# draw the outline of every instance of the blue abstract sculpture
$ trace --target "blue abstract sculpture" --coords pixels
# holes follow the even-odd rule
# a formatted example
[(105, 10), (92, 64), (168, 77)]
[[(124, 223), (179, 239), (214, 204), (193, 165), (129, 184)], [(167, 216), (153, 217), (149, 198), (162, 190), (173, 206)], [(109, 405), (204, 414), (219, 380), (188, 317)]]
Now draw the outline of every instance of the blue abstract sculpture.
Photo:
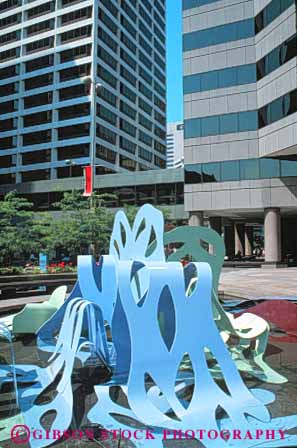
[[(98, 266), (90, 256), (78, 257), (78, 281), (66, 302), (39, 331), (38, 340), (40, 349), (51, 353), (47, 367), (27, 366), (16, 366), (18, 381), (22, 384), (29, 379), (36, 381), (31, 388), (21, 388), (20, 403), (26, 425), (41, 429), (43, 416), (50, 411), (56, 412), (52, 427), (67, 429), (71, 422), (73, 410), (73, 399), (71, 379), (75, 359), (79, 358), (83, 363), (94, 356), (112, 366), (114, 374), (110, 382), (94, 387), (99, 400), (88, 413), (88, 419), (110, 430), (120, 427), (128, 430), (141, 424), (154, 429), (155, 437), (151, 446), (163, 447), (164, 434), (172, 438), (172, 431), (183, 431), (199, 427), (206, 431), (233, 429), (255, 433), (259, 428), (288, 430), (297, 427), (297, 416), (272, 419), (266, 405), (274, 400), (274, 394), (260, 389), (248, 389), (241, 377), (213, 317), (213, 287), (212, 270), (207, 262), (192, 262), (184, 269), (180, 262), (165, 262), (163, 238), (163, 215), (151, 205), (145, 205), (139, 211), (131, 228), (123, 212), (117, 213), (110, 243), (110, 254), (101, 257)], [(297, 446), (297, 436), (288, 436), (284, 439), (261, 441), (261, 447)], [(57, 393), (51, 402), (39, 404), (38, 398), (55, 380), (60, 372), (61, 376), (56, 387)], [(204, 440), (204, 447), (217, 448), (239, 446), (231, 440)], [(114, 400), (112, 391), (116, 388), (125, 396), (127, 404), (123, 407)], [(31, 448), (39, 448), (51, 444), (49, 439), (30, 440)], [(259, 444), (259, 439), (245, 440), (239, 447), (250, 448)], [(221, 380), (217, 380), (208, 362), (214, 358)], [(189, 296), (186, 292), (190, 277), (196, 276), (197, 280)], [(180, 368), (186, 355), (192, 368), (186, 371)], [(149, 446), (149, 441), (133, 440), (136, 447)], [(112, 342), (107, 342), (106, 328), (111, 328)], [(119, 423), (120, 416), (130, 419), (130, 423)], [(8, 376), (2, 368), (3, 381), (10, 381)]]

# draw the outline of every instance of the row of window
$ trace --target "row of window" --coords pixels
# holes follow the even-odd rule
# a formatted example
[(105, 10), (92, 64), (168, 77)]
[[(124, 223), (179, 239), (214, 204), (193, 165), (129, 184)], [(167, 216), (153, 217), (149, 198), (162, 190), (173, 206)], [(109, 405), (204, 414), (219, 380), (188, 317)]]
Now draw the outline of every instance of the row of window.
[(4, 51), (0, 52), (0, 62), (3, 62), (17, 58), (20, 56), (20, 47), (16, 48), (14, 48)]
[[(77, 11), (73, 11), (62, 16), (61, 17), (61, 25), (65, 25), (73, 22), (91, 17), (93, 8), (89, 7)], [(52, 12), (55, 8), (54, 2), (49, 2), (37, 6), (27, 11), (27, 18), (30, 20), (38, 16)], [(54, 23), (52, 19), (28, 27), (27, 32), (27, 36), (53, 29)], [(117, 23), (113, 22), (111, 18), (101, 9), (99, 9), (99, 18), (109, 29), (113, 34), (117, 35), (119, 28)], [(21, 23), (21, 14), (15, 14), (15, 15), (1, 19), (0, 22), (0, 29), (19, 23)], [(136, 31), (130, 22), (121, 15), (121, 23), (132, 37), (136, 39)], [(165, 45), (165, 23), (162, 22), (161, 32), (154, 24), (154, 31), (157, 31), (156, 35)], [(141, 47), (151, 55), (152, 53), (152, 49), (143, 38), (140, 34), (139, 37)], [(154, 37), (155, 48), (165, 57), (165, 50)], [(151, 36), (150, 32), (141, 21), (140, 31), (144, 34), (146, 38)], [(131, 10), (130, 16), (135, 14), (127, 4), (126, 2), (122, 2), (122, 6), (126, 11)], [(106, 2), (106, 5), (111, 5), (114, 7), (110, 2)], [(133, 21), (133, 24), (136, 20), (136, 15)], [(154, 18), (158, 19), (158, 15)]]
[[(165, 19), (165, 11), (164, 7), (160, 5), (157, 1), (153, 2), (156, 9), (153, 12), (153, 5), (147, 0), (143, 0), (139, 6), (138, 10), (141, 17), (146, 20), (147, 24), (151, 26), (151, 17), (153, 16), (162, 29), (164, 27), (164, 23), (162, 19)], [(131, 7), (127, 1), (121, 0), (120, 4), (122, 9), (132, 21), (134, 24), (137, 17), (135, 13), (137, 9), (137, 5), (136, 1), (132, 1), (134, 7)], [(119, 10), (113, 3), (108, 0), (102, 0), (102, 3), (115, 18), (118, 18)], [(147, 9), (149, 14), (145, 10), (142, 5)], [(159, 17), (158, 13), (160, 14), (161, 18)]]
[[(213, 27), (209, 29), (185, 34), (183, 38), (184, 47), (184, 51), (195, 49), (218, 44), (250, 37), (258, 33), (271, 23), (286, 10), (295, 3), (295, 0), (272, 0), (255, 18), (230, 24)], [(215, 2), (216, 0), (183, 0), (183, 8), (184, 10), (196, 7)]]
[[(156, 205), (170, 205), (181, 204), (183, 203), (184, 187), (182, 182), (175, 183), (167, 183), (146, 185), (126, 186), (114, 188), (100, 188), (100, 193), (112, 196), (106, 202), (106, 207), (122, 207), (127, 204), (138, 206), (148, 203)], [(47, 193), (36, 193), (27, 195), (27, 199), (34, 204), (34, 210), (46, 210), (51, 209), (53, 204), (61, 200), (63, 196), (63, 192), (51, 192)]]
[(257, 111), (245, 111), (247, 112), (242, 112), (212, 116), (185, 120), (184, 127), (184, 132), (185, 138), (205, 137), (206, 136), (250, 131), (258, 129)]
[[(183, 203), (183, 182), (175, 184), (162, 184), (140, 185), (129, 187), (118, 188), (117, 190), (105, 188), (100, 190), (103, 193), (116, 193), (116, 198), (109, 201), (107, 206), (112, 207), (118, 207), (128, 203), (132, 205), (141, 205), (148, 203), (159, 205), (174, 205)], [(21, 172), (21, 182), (30, 182), (50, 179), (50, 169), (38, 169), (40, 170), (27, 171)], [(46, 209), (50, 208), (50, 204), (57, 201), (52, 199), (48, 203), (48, 195), (61, 198), (59, 193), (39, 193), (30, 196), (30, 201), (36, 202), (35, 209)], [(58, 167), (56, 170), (57, 178), (79, 177), (83, 177), (83, 166), (79, 165), (71, 167)], [(136, 162), (126, 157), (121, 155), (119, 161), (121, 167), (132, 171), (136, 171)], [(16, 183), (16, 177), (15, 173), (9, 173), (7, 174), (0, 174), (0, 185)], [(138, 170), (151, 170), (149, 166), (139, 163)], [(160, 168), (164, 168), (164, 161), (156, 160), (156, 166), (160, 161), (161, 165)], [(105, 173), (112, 171), (105, 168), (100, 168)], [(67, 148), (60, 148), (64, 150)], [(114, 156), (111, 155), (107, 158)]]
[[(114, 145), (116, 144), (117, 138), (117, 133), (108, 128), (105, 128), (105, 126), (97, 124), (96, 129), (96, 133), (98, 137)], [(119, 128), (128, 135), (136, 139), (137, 132), (137, 128), (130, 123), (120, 117), (119, 124)], [(153, 138), (140, 129), (138, 131), (138, 139), (143, 143), (152, 148), (153, 142)], [(154, 149), (163, 154), (165, 153), (165, 145), (159, 143), (155, 140)], [(134, 153), (135, 151), (132, 143), (125, 143), (126, 138), (122, 144), (126, 146), (122, 148)], [(155, 125), (155, 135), (158, 136), (156, 131), (157, 127)], [(101, 119), (103, 114), (101, 111)], [(100, 111), (102, 108), (100, 106)], [(105, 120), (108, 121), (108, 119)]]
[(8, 11), (9, 9), (16, 8), (20, 6), (21, 6), (22, 2), (21, 0), (6, 0), (0, 4), (0, 13), (3, 13), (4, 11)]
[[(76, 138), (80, 137), (89, 136), (89, 123), (80, 124), (56, 129), (58, 132), (58, 140), (62, 140)], [(51, 130), (46, 130), (42, 131), (33, 132), (22, 135), (22, 146), (29, 146), (38, 144), (47, 143), (51, 142)], [(3, 150), (12, 148), (16, 147), (16, 140), (15, 136), (11, 137), (0, 138), (0, 149)]]
[[(160, 86), (157, 81), (152, 79), (151, 73), (146, 70), (140, 65), (137, 64), (136, 60), (129, 55), (126, 51), (121, 48), (120, 54), (121, 60), (125, 61), (133, 71), (133, 73), (138, 72), (139, 77), (145, 80), (148, 84), (153, 85), (156, 90), (160, 95), (164, 97), (165, 95), (164, 82), (165, 84), (165, 75), (158, 76), (158, 78), (163, 84), (163, 86)], [(118, 68), (118, 63), (116, 59), (110, 55), (110, 52), (107, 52), (102, 46), (98, 46), (97, 52), (97, 56), (113, 69), (116, 72)], [(131, 84), (135, 85), (136, 81), (135, 76), (127, 72), (124, 67), (121, 71), (123, 75)], [(158, 75), (158, 70), (155, 66), (154, 74)]]
[[(68, 49), (60, 52), (60, 63), (66, 62), (88, 56), (91, 54), (91, 45), (87, 44), (82, 46)], [(42, 69), (53, 65), (54, 61), (53, 55), (51, 54), (26, 62), (25, 65), (26, 72)], [(66, 32), (61, 35), (62, 39), (66, 42), (74, 39), (83, 38), (91, 35), (91, 27), (89, 26)], [(26, 53), (31, 53), (39, 51), (43, 49), (53, 47), (53, 37), (38, 40), (26, 45)], [(20, 48), (14, 48), (0, 53), (0, 61), (4, 61), (18, 57), (20, 54)], [(98, 54), (98, 55), (115, 70), (116, 68), (116, 62), (102, 47)], [(123, 75), (131, 84), (135, 85), (136, 81), (135, 77), (127, 70), (123, 67), (121, 71)], [(6, 68), (1, 70), (0, 71), (0, 79), (10, 76), (13, 76), (18, 73), (10, 68)], [(147, 82), (151, 82), (151, 75), (144, 70), (143, 68), (139, 67), (139, 73)], [(165, 80), (165, 77), (156, 66), (153, 71), (160, 81), (164, 84)], [(154, 80), (154, 88), (158, 91), (160, 95), (165, 96), (165, 89)], [(121, 54), (128, 64), (128, 55), (126, 52)], [(137, 63), (130, 57), (129, 58), (129, 65)], [(149, 70), (152, 70), (152, 65), (150, 63)]]
[[(98, 35), (99, 39), (103, 41), (116, 55), (118, 50), (118, 44), (116, 40), (111, 37), (110, 33), (105, 32), (103, 28), (99, 27), (98, 31)], [(157, 53), (154, 53), (154, 63), (159, 66), (154, 65), (154, 73), (163, 84), (165, 83), (165, 74), (164, 76), (166, 66), (165, 65), (164, 58), (160, 58)], [(120, 36), (121, 41), (129, 51), (136, 55), (137, 51), (137, 47), (135, 44), (136, 38), (130, 39), (125, 33), (121, 31)], [(153, 70), (153, 66), (152, 62), (143, 52), (139, 47), (138, 49), (138, 58), (149, 70)], [(127, 54), (125, 56), (129, 65), (134, 62), (130, 59), (129, 60)]]
[[(61, 17), (61, 26), (65, 26), (67, 24), (80, 20), (90, 18), (92, 14), (92, 7), (87, 7), (89, 8), (84, 8), (79, 10), (73, 11), (62, 16)], [(26, 36), (28, 37), (54, 29), (55, 25), (54, 19), (49, 19), (44, 21), (33, 24), (26, 28)], [(11, 41), (20, 39), (20, 30), (7, 34), (5, 40), (3, 36), (1, 43), (7, 43)], [(14, 32), (14, 40), (12, 36)]]
[(185, 10), (194, 8), (198, 7), (212, 3), (219, 1), (217, 0), (183, 0), (182, 3), (182, 9)]
[(239, 85), (253, 83), (269, 74), (293, 58), (297, 56), (297, 45), (296, 34), (274, 49), (255, 64), (250, 64), (234, 67), (230, 67), (218, 70), (185, 76), (183, 80), (184, 84), (184, 93), (186, 94)]
[(21, 31), (19, 29), (18, 31), (8, 32), (10, 33), (0, 35), (0, 45), (5, 45), (12, 42), (19, 40), (20, 40), (21, 35)]
[(184, 94), (190, 94), (196, 92), (204, 91), (221, 88), (251, 83), (256, 82), (256, 68), (255, 64), (248, 64), (235, 67), (226, 68), (192, 75), (185, 76), (183, 79), (183, 86)]
[(189, 184), (213, 182), (236, 181), (247, 180), (264, 179), (284, 177), (297, 177), (297, 160), (281, 160), (270, 158), (264, 158), (262, 159), (246, 159), (236, 160), (198, 164), (191, 164), (185, 165), (185, 183)]
[[(26, 11), (24, 20), (30, 20), (55, 11), (55, 1), (51, 1), (34, 7)], [(69, 13), (65, 14), (61, 16), (61, 24), (63, 25), (67, 23), (82, 19), (84, 18), (91, 17), (90, 13), (92, 9), (91, 7), (83, 9), (77, 11), (73, 11)], [(4, 28), (21, 22), (21, 14), (14, 14), (14, 15), (1, 19), (0, 24), (0, 28)], [(88, 14), (83, 13), (83, 11), (88, 11)], [(0, 13), (1, 11), (1, 5), (0, 7)]]
[(257, 79), (259, 80), (261, 79), (281, 66), (293, 58), (297, 56), (297, 36), (295, 33), (294, 35), (282, 43), (282, 44), (275, 48), (264, 57), (256, 63), (257, 69)]
[(271, 23), (287, 9), (296, 2), (293, 0), (273, 0), (255, 17), (255, 32), (258, 33)]
[[(50, 169), (38, 169), (40, 170), (27, 171), (21, 172), (21, 182), (29, 182), (45, 180), (50, 180)], [(83, 177), (83, 166), (79, 165), (76, 165), (70, 168), (68, 167), (57, 167), (56, 172), (57, 178), (79, 177)], [(120, 166), (124, 168), (132, 171), (136, 171), (136, 163), (135, 161), (123, 156), (120, 156)], [(0, 184), (14, 184), (16, 180), (16, 176), (13, 172), (9, 174), (0, 174)], [(164, 202), (164, 199), (169, 200), (169, 198), (165, 198), (159, 197), (157, 204), (164, 205), (170, 202)], [(151, 169), (150, 167), (139, 163), (139, 170), (147, 170)], [(103, 167), (99, 168), (104, 174), (107, 173), (113, 172), (113, 171)], [(114, 204), (110, 204), (111, 208)], [(42, 197), (42, 194), (37, 195)], [(43, 209), (45, 207), (40, 207)]]
[(237, 22), (231, 23), (225, 25), (221, 25), (198, 31), (183, 34), (183, 51), (187, 51), (210, 46), (238, 40), (251, 37), (255, 35), (255, 30), (254, 19), (248, 18), (250, 19), (242, 20)]
[(204, 137), (204, 136), (251, 131), (264, 127), (290, 115), (293, 113), (297, 112), (297, 88), (283, 96), (278, 98), (272, 102), (261, 108), (257, 111), (249, 111), (199, 118), (185, 120), (185, 138)]
[[(91, 51), (91, 45), (85, 45), (83, 46), (69, 49), (60, 53), (60, 62), (63, 63), (78, 58), (90, 55)], [(29, 72), (43, 68), (48, 67), (53, 65), (53, 55), (48, 55), (43, 57), (32, 60), (25, 63), (26, 72)], [(117, 78), (114, 76), (102, 66), (98, 66), (98, 76), (104, 80), (114, 88), (116, 89), (117, 85)], [(123, 66), (120, 67), (120, 72), (123, 78), (127, 81), (135, 88), (137, 80), (133, 74)], [(138, 81), (139, 89), (148, 99), (152, 100), (153, 95), (151, 90), (146, 87), (141, 81)], [(64, 79), (67, 79), (67, 74), (70, 74), (69, 78), (77, 74), (84, 76), (87, 74), (79, 71), (84, 70), (84, 69), (77, 68), (77, 70), (71, 68), (65, 70), (66, 75)], [(4, 79), (8, 75), (15, 75), (16, 72), (6, 68), (0, 71), (0, 79)], [(158, 92), (160, 96), (165, 97), (165, 91), (154, 79), (154, 89)], [(154, 102), (161, 110), (165, 111), (165, 102), (159, 99)], [(32, 47), (31, 51), (37, 51), (36, 47), (40, 41), (32, 43)], [(13, 50), (11, 56), (12, 59), (15, 54)], [(142, 68), (142, 74), (145, 72)], [(2, 53), (0, 53), (0, 61), (1, 57)], [(9, 53), (12, 50), (8, 50)]]
[[(89, 84), (77, 84), (79, 85), (64, 88), (59, 90), (59, 100), (63, 101), (79, 97), (89, 95)], [(46, 92), (30, 96), (24, 98), (24, 108), (27, 109), (49, 104), (52, 102), (52, 92)], [(88, 102), (59, 109), (59, 119), (68, 119), (90, 114), (86, 112)], [(114, 125), (117, 125), (117, 115), (102, 105), (97, 104), (97, 114), (106, 121)], [(26, 126), (32, 126), (52, 121), (50, 117), (42, 119), (44, 112), (39, 112), (36, 114), (30, 114), (23, 119), (30, 124)], [(117, 106), (117, 97), (106, 89), (105, 87), (101, 87), (96, 94), (105, 101), (115, 107)], [(134, 120), (136, 120), (137, 111), (122, 100), (119, 103), (119, 110)], [(18, 106), (17, 101), (9, 101), (0, 103), (0, 114), (5, 114), (17, 110)], [(139, 112), (138, 120), (141, 125), (150, 131), (152, 130), (152, 121), (147, 118)], [(0, 96), (15, 92), (14, 83), (7, 85), (2, 89), (0, 87)], [(166, 125), (166, 118), (158, 112), (154, 110), (154, 120), (164, 126)], [(140, 108), (145, 109), (149, 108), (150, 115), (153, 109), (139, 97), (138, 102)], [(164, 130), (155, 125), (154, 131), (156, 135), (163, 139), (165, 138)], [(30, 83), (29, 88), (35, 87), (34, 82), (35, 77), (25, 81)], [(10, 130), (15, 128), (15, 124), (11, 124), (6, 130)], [(48, 80), (53, 74), (46, 74)], [(68, 111), (63, 114), (63, 110)], [(120, 89), (124, 92), (126, 89)], [(0, 128), (2, 122), (0, 120)], [(37, 79), (43, 82), (40, 78)]]
[[(66, 69), (59, 72), (60, 76), (60, 82), (63, 82), (72, 79), (78, 78), (82, 76), (86, 76), (90, 74), (90, 64), (84, 64), (80, 66), (71, 67), (70, 69)], [(24, 80), (24, 88), (26, 91), (50, 85), (53, 83), (53, 72)], [(17, 92), (17, 87), (18, 83), (10, 83), (0, 87), (0, 96), (6, 96)], [(12, 90), (12, 85), (14, 87)]]
[[(128, 20), (124, 14), (120, 14), (120, 18), (118, 20), (118, 11), (116, 7), (110, 2), (105, 2), (104, 6), (110, 10), (112, 9), (114, 11), (110, 11), (115, 18), (115, 22), (102, 8), (99, 8), (98, 15), (100, 21), (104, 23), (107, 28), (117, 37), (119, 27), (116, 22), (120, 21), (121, 24), (132, 37), (134, 39), (136, 39), (137, 31), (135, 26), (137, 22), (137, 15), (135, 13), (126, 1), (122, 0), (121, 5), (123, 10), (129, 18)], [(144, 31), (147, 27), (151, 30), (153, 28), (156, 33), (157, 37), (161, 40), (164, 45), (165, 39), (164, 33), (165, 29), (165, 23), (158, 15), (154, 10), (154, 14), (148, 15), (142, 7), (143, 6), (139, 5), (139, 14), (141, 18), (139, 21), (139, 25), (141, 22), (143, 26), (139, 27), (150, 39), (150, 30)], [(153, 27), (153, 22), (151, 17), (154, 17), (155, 22)], [(159, 30), (156, 24), (160, 27)], [(144, 21), (142, 23), (142, 18)]]
[(268, 125), (294, 113), (297, 111), (297, 88), (283, 96), (278, 98), (272, 102), (265, 106), (260, 109), (258, 113), (259, 125), (259, 129)]
[[(69, 147), (63, 147), (57, 148), (57, 161), (85, 157), (89, 157), (90, 151), (89, 144), (83, 144), (81, 145), (73, 145)], [(21, 154), (21, 165), (27, 165), (49, 162), (51, 161), (51, 152), (50, 148), (45, 150), (35, 151), (29, 151)], [(114, 151), (102, 145), (96, 144), (96, 156), (110, 163), (115, 164), (116, 162), (117, 153)], [(1, 168), (9, 168), (16, 165), (16, 155), (6, 155), (0, 157), (0, 164)], [(148, 162), (152, 162), (153, 158), (152, 152), (140, 147), (138, 153), (140, 158)], [(136, 144), (133, 151), (123, 145), (119, 144), (121, 148), (126, 150), (135, 154), (136, 150)]]
[[(59, 121), (85, 116), (90, 113), (90, 107), (88, 103), (74, 106), (66, 107), (59, 109)], [(52, 117), (52, 111), (44, 111), (36, 114), (28, 115), (23, 117), (23, 128), (51, 123)], [(33, 144), (48, 143), (51, 139), (51, 130), (46, 130), (23, 135), (23, 145), (26, 146), (31, 143)], [(97, 115), (101, 118), (115, 126), (117, 120), (117, 116), (101, 105), (97, 105)], [(111, 143), (115, 144), (116, 140), (116, 133), (98, 124), (97, 131), (98, 136)], [(136, 136), (136, 127), (121, 118), (119, 122), (119, 127), (127, 134), (135, 138)], [(0, 149), (8, 149), (16, 146), (16, 136), (11, 136), (0, 139)], [(124, 149), (130, 152), (135, 153), (136, 148), (135, 144), (121, 136), (120, 146)], [(153, 139), (139, 129), (139, 140), (151, 147)], [(0, 121), (0, 130), (7, 131), (7, 125), (16, 126), (16, 123), (14, 119)], [(155, 149), (163, 154), (165, 150), (165, 145), (160, 144), (161, 146), (155, 144)], [(72, 127), (74, 132), (73, 137), (80, 131), (80, 124)], [(67, 127), (62, 128), (58, 128), (58, 133), (63, 140), (64, 131)], [(88, 129), (87, 127), (84, 135), (88, 135)]]
[[(0, 6), (0, 12), (8, 11), (9, 9), (16, 8), (22, 5), (22, 0), (7, 0), (2, 2)], [(102, 0), (102, 2), (109, 11), (116, 17), (118, 9), (108, 0)], [(154, 5), (157, 11), (158, 11), (162, 18), (165, 18), (165, 9), (155, 0)], [(77, 3), (82, 0), (62, 0), (62, 7), (68, 6), (72, 4)], [(147, 0), (143, 0), (143, 3), (150, 13), (152, 12), (152, 6)], [(129, 10), (129, 15), (133, 15), (133, 12), (129, 6), (122, 1), (122, 8), (125, 10), (128, 6)], [(136, 5), (135, 1), (131, 3), (135, 3), (133, 6), (137, 6)], [(28, 3), (29, 3), (33, 0), (29, 0)]]

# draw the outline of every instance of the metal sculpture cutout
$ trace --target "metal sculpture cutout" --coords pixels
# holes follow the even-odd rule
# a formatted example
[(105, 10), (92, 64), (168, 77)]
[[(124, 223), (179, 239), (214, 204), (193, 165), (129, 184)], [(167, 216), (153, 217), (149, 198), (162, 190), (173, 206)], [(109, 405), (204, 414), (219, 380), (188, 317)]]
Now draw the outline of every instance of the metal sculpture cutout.
[[(245, 372), (264, 381), (278, 384), (286, 382), (286, 378), (275, 371), (265, 362), (263, 358), (266, 350), (270, 328), (266, 321), (255, 315), (245, 313), (245, 314), (235, 320), (233, 315), (225, 311), (218, 299), (218, 290), (219, 278), (225, 255), (225, 249), (224, 242), (220, 235), (213, 230), (202, 226), (196, 227), (183, 226), (174, 229), (164, 234), (164, 245), (170, 245), (178, 243), (182, 245), (176, 251), (171, 253), (166, 260), (171, 261), (177, 261), (184, 257), (188, 257), (190, 260), (198, 262), (207, 262), (211, 266), (213, 278), (212, 298), (212, 302), (214, 317), (218, 327), (226, 344), (231, 336), (238, 338), (238, 345), (229, 347), (230, 352), (239, 370)], [(197, 280), (189, 268), (189, 274), (187, 279), (188, 291), (190, 292)], [(247, 359), (244, 353), (249, 348), (252, 357), (252, 361)], [(212, 246), (214, 253), (208, 253), (207, 246)], [(219, 374), (218, 369), (214, 369)]]
[[(263, 322), (253, 320), (249, 314), (234, 320), (228, 317), (227, 328), (221, 328), (213, 314), (214, 297), (220, 269), (214, 270), (207, 259), (191, 263), (184, 269), (180, 262), (166, 262), (164, 253), (162, 213), (146, 204), (139, 211), (131, 228), (123, 212), (117, 213), (111, 240), (110, 255), (102, 256), (98, 266), (90, 256), (78, 257), (78, 281), (66, 302), (38, 332), (39, 348), (52, 354), (46, 367), (20, 365), (15, 367), (19, 384), (19, 401), (25, 423), (30, 427), (41, 430), (45, 427), (44, 418), (49, 413), (55, 414), (49, 428), (68, 429), (72, 419), (74, 403), (71, 381), (75, 360), (79, 359), (82, 364), (95, 357), (99, 363), (111, 365), (113, 369), (113, 378), (104, 384), (94, 386), (99, 401), (89, 410), (88, 419), (108, 429), (125, 428), (130, 430), (144, 425), (154, 430), (155, 440), (133, 441), (136, 447), (146, 446), (163, 447), (164, 434), (173, 439), (173, 431), (185, 431), (198, 426), (204, 430), (237, 430), (250, 433), (251, 437), (237, 444), (235, 440), (203, 440), (204, 447), (217, 448), (238, 446), (248, 448), (255, 446), (268, 447), (297, 446), (297, 435), (288, 435), (283, 439), (259, 441), (256, 437), (258, 429), (286, 431), (297, 426), (297, 416), (271, 419), (267, 405), (275, 399), (272, 393), (259, 389), (248, 389), (240, 375), (225, 342), (229, 332), (244, 335), (247, 329), (250, 338), (254, 337)], [(52, 441), (45, 438), (30, 440), (31, 448), (47, 447)], [(1, 366), (1, 382), (12, 381), (11, 370)], [(56, 395), (45, 403), (43, 399), (50, 387), (55, 387)], [(121, 405), (114, 396), (115, 390), (125, 398), (125, 405)], [(112, 341), (107, 342), (106, 325), (111, 329)], [(186, 357), (189, 369), (181, 369)], [(34, 386), (26, 387), (28, 381), (34, 382)]]

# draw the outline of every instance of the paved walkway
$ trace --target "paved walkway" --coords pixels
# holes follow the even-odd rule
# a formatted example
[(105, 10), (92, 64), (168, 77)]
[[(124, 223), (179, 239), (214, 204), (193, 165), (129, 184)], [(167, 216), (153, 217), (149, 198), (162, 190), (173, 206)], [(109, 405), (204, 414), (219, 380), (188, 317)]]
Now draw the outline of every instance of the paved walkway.
[(295, 297), (297, 301), (297, 267), (292, 268), (280, 268), (276, 269), (270, 268), (254, 268), (231, 270), (223, 270), (221, 274), (220, 281), (219, 290), (224, 292), (224, 294), (242, 298), (252, 299), (262, 297)]

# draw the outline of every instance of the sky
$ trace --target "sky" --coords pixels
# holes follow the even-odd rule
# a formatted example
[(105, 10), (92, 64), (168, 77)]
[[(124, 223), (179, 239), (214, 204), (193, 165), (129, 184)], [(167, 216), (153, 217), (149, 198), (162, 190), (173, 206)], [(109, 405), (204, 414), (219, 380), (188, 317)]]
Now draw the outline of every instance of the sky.
[(182, 19), (181, 6), (182, 0), (167, 0), (167, 60), (167, 122), (182, 121), (183, 119), (183, 106), (182, 83)]

